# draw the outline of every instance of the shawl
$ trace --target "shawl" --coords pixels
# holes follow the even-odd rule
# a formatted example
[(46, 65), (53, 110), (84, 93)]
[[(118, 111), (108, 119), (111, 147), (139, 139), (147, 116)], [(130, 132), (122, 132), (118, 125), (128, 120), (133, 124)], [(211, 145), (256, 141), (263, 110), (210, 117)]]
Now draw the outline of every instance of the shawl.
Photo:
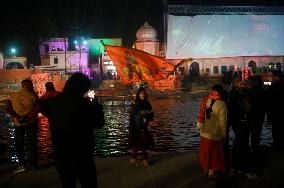
[(205, 118), (205, 113), (207, 106), (206, 108), (206, 104), (209, 98), (213, 100), (216, 100), (221, 99), (221, 95), (217, 92), (218, 91), (212, 90), (209, 95), (203, 98), (200, 104), (198, 118), (198, 123), (202, 124), (203, 122), (204, 124)]

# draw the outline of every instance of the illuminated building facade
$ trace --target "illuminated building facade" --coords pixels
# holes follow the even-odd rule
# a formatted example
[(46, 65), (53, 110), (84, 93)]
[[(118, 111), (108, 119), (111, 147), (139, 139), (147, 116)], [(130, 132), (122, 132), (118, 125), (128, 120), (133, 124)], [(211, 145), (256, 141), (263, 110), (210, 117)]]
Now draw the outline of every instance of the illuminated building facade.
[(89, 49), (93, 49), (93, 51), (89, 53), (93, 53), (95, 55), (99, 55), (99, 60), (98, 58), (100, 68), (100, 72), (108, 78), (106, 79), (112, 79), (117, 78), (118, 75), (117, 74), (115, 66), (114, 66), (112, 61), (108, 55), (104, 50), (104, 48), (101, 42), (100, 42), (101, 40), (107, 45), (118, 46), (122, 46), (122, 39), (120, 38), (111, 38), (107, 39), (93, 39), (94, 40), (90, 43), (93, 44), (92, 48)]
[(74, 50), (69, 50), (68, 46), (69, 46), (67, 38), (52, 38), (40, 42), (39, 47), (40, 56), (41, 60), (41, 66), (37, 66), (37, 68), (48, 68), (59, 69), (64, 70), (68, 72), (79, 71), (77, 70), (88, 71), (89, 49), (87, 43), (87, 41), (83, 40), (78, 42), (74, 41), (75, 45), (74, 46)]

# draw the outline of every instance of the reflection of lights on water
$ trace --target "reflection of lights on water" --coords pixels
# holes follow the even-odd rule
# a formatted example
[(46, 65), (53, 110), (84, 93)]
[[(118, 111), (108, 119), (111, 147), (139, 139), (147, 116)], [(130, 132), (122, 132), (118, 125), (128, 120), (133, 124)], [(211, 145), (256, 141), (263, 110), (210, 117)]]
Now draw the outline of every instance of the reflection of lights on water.
[(121, 98), (121, 100), (115, 100), (115, 97), (113, 100), (105, 101), (104, 104), (106, 106), (130, 106), (131, 104), (132, 103), (128, 100), (125, 100), (125, 98)]
[[(184, 99), (179, 101), (173, 100), (151, 100), (151, 102), (155, 115), (154, 119), (149, 128), (154, 137), (155, 145), (155, 149), (161, 151), (180, 152), (196, 150), (199, 146), (199, 136), (195, 129), (195, 125), (196, 117), (200, 100)], [(130, 105), (123, 105), (122, 101), (120, 105), (112, 105), (112, 101), (108, 101), (102, 100), (104, 108), (106, 123), (105, 128), (94, 130), (96, 141), (95, 152), (97, 157), (109, 157), (125, 155), (129, 153), (128, 137), (129, 131), (129, 113)], [(52, 151), (50, 135), (47, 119), (43, 117), (39, 118), (41, 125), (39, 128), (39, 161), (48, 162), (52, 157)], [(5, 131), (5, 137), (9, 146), (9, 153), (4, 157), (10, 162), (16, 161), (16, 160), (13, 142), (14, 136), (14, 125), (7, 121), (8, 126), (0, 126), (0, 135)], [(267, 132), (267, 127), (263, 126), (267, 134), (261, 137), (265, 143), (270, 142), (271, 138), (271, 131)]]

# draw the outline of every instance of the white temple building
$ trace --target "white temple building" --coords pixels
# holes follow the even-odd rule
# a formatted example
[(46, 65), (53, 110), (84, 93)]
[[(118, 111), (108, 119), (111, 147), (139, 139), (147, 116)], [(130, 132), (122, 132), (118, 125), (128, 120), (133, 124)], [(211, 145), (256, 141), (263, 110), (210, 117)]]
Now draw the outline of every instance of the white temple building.
[(164, 52), (162, 48), (161, 50), (162, 45), (160, 45), (160, 43), (157, 37), (157, 31), (151, 26), (146, 22), (145, 23), (142, 27), (138, 28), (140, 29), (136, 32), (136, 37), (137, 39), (134, 44), (134, 48), (141, 50), (153, 55), (158, 56), (164, 56)]

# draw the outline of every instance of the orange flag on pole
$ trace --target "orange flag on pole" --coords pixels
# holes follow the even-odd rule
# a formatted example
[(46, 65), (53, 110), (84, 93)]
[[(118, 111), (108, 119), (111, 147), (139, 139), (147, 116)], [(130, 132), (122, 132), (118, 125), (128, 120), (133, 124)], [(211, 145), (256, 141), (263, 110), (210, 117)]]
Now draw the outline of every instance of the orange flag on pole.
[(180, 65), (180, 63), (175, 66), (171, 64), (166, 62), (165, 59), (150, 54), (140, 50), (135, 49), (131, 49), (118, 46), (114, 46), (104, 45), (104, 46), (114, 65), (118, 73), (125, 85), (132, 83), (144, 81), (155, 81), (167, 78), (170, 73), (174, 71), (176, 67)]

